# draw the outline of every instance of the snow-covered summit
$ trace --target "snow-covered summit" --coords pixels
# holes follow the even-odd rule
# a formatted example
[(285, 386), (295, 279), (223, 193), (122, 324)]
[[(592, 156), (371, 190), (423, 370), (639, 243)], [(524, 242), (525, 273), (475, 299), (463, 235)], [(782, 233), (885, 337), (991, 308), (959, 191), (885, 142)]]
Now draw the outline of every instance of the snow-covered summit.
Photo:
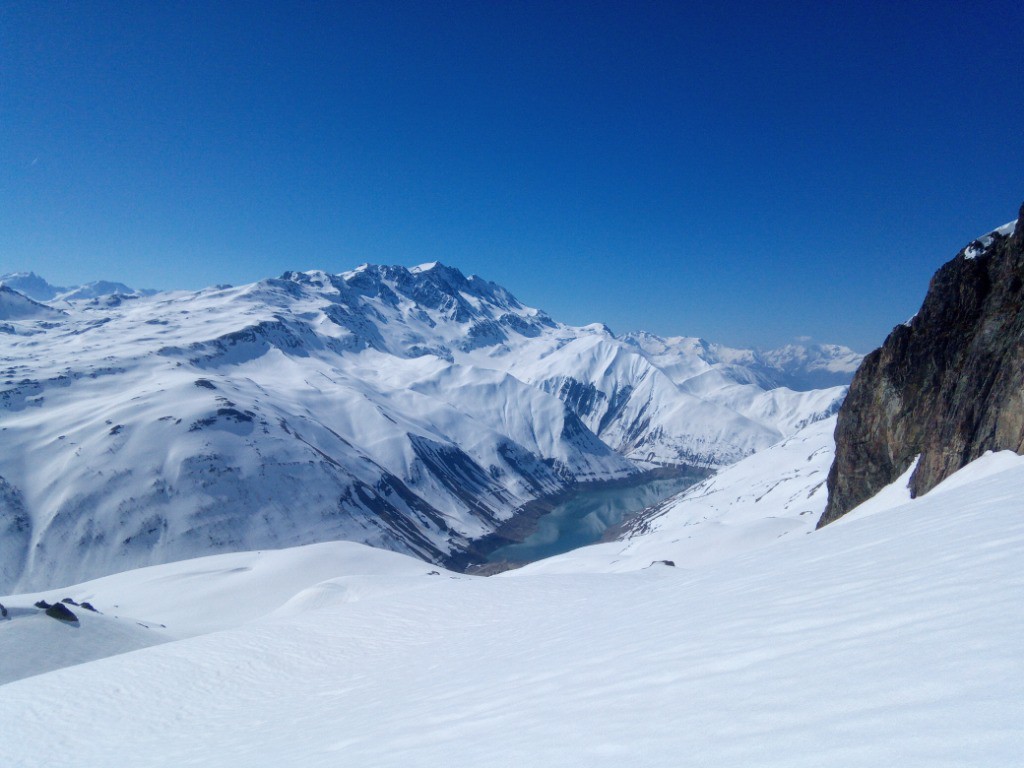
[(625, 334), (622, 339), (652, 357), (667, 361), (674, 357), (702, 361), (710, 366), (731, 371), (732, 376), (745, 377), (764, 388), (786, 387), (798, 391), (804, 391), (849, 383), (863, 356), (842, 345), (813, 343), (792, 344), (773, 349), (738, 349), (692, 337), (662, 337), (641, 331)]
[(128, 296), (132, 297), (149, 296), (158, 292), (151, 289), (134, 289), (120, 282), (100, 280), (91, 282), (59, 293), (52, 301), (56, 302), (67, 301), (76, 301), (96, 299), (109, 296)]
[(0, 275), (0, 285), (15, 290), (32, 299), (41, 302), (50, 301), (59, 294), (65, 292), (66, 288), (52, 285), (38, 275), (31, 271), (27, 272), (22, 271)]

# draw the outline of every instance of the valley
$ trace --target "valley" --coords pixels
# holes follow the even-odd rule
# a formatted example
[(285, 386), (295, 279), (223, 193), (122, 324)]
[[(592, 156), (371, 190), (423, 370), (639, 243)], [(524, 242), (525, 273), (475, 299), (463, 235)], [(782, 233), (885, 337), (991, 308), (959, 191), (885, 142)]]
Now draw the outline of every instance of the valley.
[(240, 287), (219, 286), (195, 292), (122, 293), (38, 302), (15, 291), (26, 284), (39, 296), (48, 295), (37, 276), (0, 276), (0, 311), (6, 319), (0, 339), (0, 424), (8, 449), (0, 455), (0, 590), (33, 589), (206, 554), (348, 539), (409, 554), (433, 563), (460, 566), (472, 561), (472, 551), (540, 499), (564, 498), (592, 483), (626, 480), (653, 469), (689, 466), (713, 472), (835, 413), (860, 355), (836, 345), (794, 346), (768, 352), (732, 349), (698, 339), (614, 333), (600, 324), (572, 327), (520, 302), (506, 288), (439, 263), (412, 266), (363, 265), (346, 273), (293, 272)]

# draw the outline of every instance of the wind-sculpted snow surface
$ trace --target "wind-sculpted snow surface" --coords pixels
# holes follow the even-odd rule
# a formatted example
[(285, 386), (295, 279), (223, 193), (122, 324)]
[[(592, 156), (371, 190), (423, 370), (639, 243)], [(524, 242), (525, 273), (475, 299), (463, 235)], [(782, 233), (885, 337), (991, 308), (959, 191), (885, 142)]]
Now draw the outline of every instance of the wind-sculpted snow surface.
[[(0, 673), (0, 684), (162, 643), (237, 627), (283, 609), (291, 611), (299, 601), (308, 606), (310, 601), (295, 598), (309, 595), (322, 581), (345, 577), (350, 601), (409, 586), (409, 578), (443, 573), (437, 567), (402, 555), (349, 542), (328, 542), (287, 549), (220, 554), (128, 571), (81, 584), (41, 592), (1, 597), (8, 621), (0, 621), (0, 646), (4, 650)], [(77, 620), (71, 626), (51, 619), (39, 606), (40, 602), (54, 604), (65, 601)]]
[[(159, 645), (9, 683), (0, 689), (0, 751), (5, 763), (26, 768), (92, 765), (352, 766), (666, 766), (694, 765), (876, 768), (884, 765), (1017, 767), (1021, 758), (1024, 673), (1020, 648), (1024, 545), (1024, 468), (1019, 457), (985, 457), (916, 501), (861, 517), (855, 511), (837, 524), (694, 571), (660, 565), (631, 573), (537, 575), (487, 579), (434, 571), (395, 554), (368, 570), (351, 570), (347, 554), (338, 555), (337, 576), (302, 589), (270, 615), (223, 631)], [(233, 582), (240, 600), (259, 595), (258, 579), (193, 562), (164, 572), (184, 577), (167, 585), (194, 597), (192, 615), (217, 615)], [(112, 601), (119, 590), (136, 600), (155, 578), (124, 573), (95, 593)], [(171, 627), (176, 612), (158, 604), (167, 593), (153, 590), (153, 611)], [(66, 627), (46, 618), (69, 642), (94, 626)], [(299, 567), (306, 556), (279, 553)], [(252, 555), (236, 565), (261, 568)]]
[(681, 351), (669, 376), (644, 350), (601, 327), (572, 328), (524, 305), (502, 287), (436, 263), (415, 268), (366, 266), (341, 274), (291, 272), (253, 285), (151, 295), (115, 293), (77, 299), (65, 291), (46, 306), (9, 292), (35, 313), (0, 324), (0, 424), (6, 447), (0, 454), (0, 530), (4, 531), (0, 589), (36, 589), (140, 566), (210, 553), (350, 539), (458, 566), (474, 540), (493, 532), (526, 503), (585, 482), (621, 478), (658, 463), (722, 466), (776, 442), (803, 422), (828, 415), (845, 390), (797, 392), (747, 383), (703, 360), (693, 362), (704, 382), (697, 388), (678, 375)]

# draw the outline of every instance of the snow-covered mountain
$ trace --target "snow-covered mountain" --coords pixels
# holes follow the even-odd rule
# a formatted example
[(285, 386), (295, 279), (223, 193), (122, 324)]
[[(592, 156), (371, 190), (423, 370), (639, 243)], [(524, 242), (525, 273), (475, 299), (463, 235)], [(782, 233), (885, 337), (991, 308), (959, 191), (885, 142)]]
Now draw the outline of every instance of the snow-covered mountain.
[[(729, 354), (711, 354), (706, 351), (716, 347), (699, 339), (663, 338), (645, 332), (617, 337), (605, 326), (596, 324), (579, 328), (562, 327), (527, 346), (508, 363), (512, 374), (564, 400), (596, 435), (619, 452), (644, 466), (683, 464), (721, 468), (766, 447), (814, 421), (826, 418), (836, 411), (845, 393), (845, 386), (837, 385), (822, 390), (794, 391), (774, 381), (756, 361), (767, 353), (728, 349)], [(848, 380), (861, 356), (845, 348), (835, 347), (844, 350), (842, 367), (853, 366), (848, 373), (836, 373), (836, 381)], [(825, 355), (805, 350), (806, 356), (826, 365)], [(749, 368), (736, 361), (741, 357), (753, 363)]]
[(0, 275), (0, 286), (14, 290), (36, 301), (43, 302), (51, 300), (68, 289), (53, 285), (33, 272), (14, 272)]
[(75, 301), (85, 299), (94, 299), (110, 295), (141, 296), (154, 295), (157, 291), (150, 289), (134, 289), (123, 283), (103, 280), (90, 282), (79, 286), (62, 287), (53, 285), (33, 272), (16, 272), (0, 275), (0, 285), (17, 291), (38, 302)]
[(148, 295), (117, 293), (96, 299), (55, 294), (45, 319), (26, 316), (5, 322), (11, 331), (0, 336), (0, 423), (7, 450), (0, 452), (0, 588), (33, 588), (201, 554), (351, 539), (453, 565), (461, 562), (473, 541), (497, 530), (526, 503), (584, 482), (622, 478), (656, 464), (728, 465), (835, 411), (846, 389), (800, 392), (775, 386), (762, 369), (692, 354), (676, 340), (617, 338), (603, 326), (569, 327), (523, 304), (502, 287), (442, 264), (411, 268), (366, 265), (346, 273), (294, 272), (246, 286)]
[(767, 389), (785, 387), (795, 391), (804, 391), (848, 384), (863, 357), (845, 346), (830, 344), (791, 344), (772, 350), (737, 349), (691, 337), (676, 337), (664, 338), (643, 331), (626, 334), (623, 339), (643, 350), (644, 354), (664, 368), (674, 370), (684, 381), (702, 373), (700, 362), (723, 373), (738, 383), (757, 384)]

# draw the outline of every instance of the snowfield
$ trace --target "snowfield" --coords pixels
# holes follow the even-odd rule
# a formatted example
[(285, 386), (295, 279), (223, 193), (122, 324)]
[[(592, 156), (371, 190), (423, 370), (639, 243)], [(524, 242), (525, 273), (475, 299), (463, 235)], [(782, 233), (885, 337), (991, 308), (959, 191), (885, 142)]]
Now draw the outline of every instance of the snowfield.
[[(697, 568), (654, 566), (622, 573), (524, 573), (491, 580), (446, 573), (405, 557), (354, 546), (314, 553), (336, 576), (311, 584), (326, 573), (294, 574), (285, 592), (265, 594), (276, 578), (261, 579), (260, 559), (300, 567), (310, 551), (234, 555), (238, 562), (207, 559), (129, 573), (48, 596), (92, 597), (105, 612), (120, 592), (134, 613), (165, 619), (167, 633), (212, 629), (227, 605), (245, 606), (222, 629), (11, 682), (0, 689), (0, 752), (8, 765), (428, 766), (484, 764), (498, 766), (1018, 766), (1024, 749), (1024, 663), (1020, 643), (1024, 597), (1024, 458), (1002, 454), (985, 456), (922, 498), (846, 518), (819, 531), (793, 532), (770, 544)], [(0, 625), (5, 664), (25, 651), (8, 632), (32, 618), (19, 613)], [(92, 630), (50, 620), (55, 644)], [(645, 537), (677, 537), (655, 517)], [(35, 595), (1, 600), (20, 608)], [(729, 506), (744, 516), (753, 508), (741, 501)], [(809, 475), (804, 451), (791, 450)]]
[[(388, 589), (391, 582), (405, 586), (408, 577), (442, 572), (426, 563), (394, 553), (349, 542), (329, 542), (288, 549), (222, 554), (139, 569), (56, 590), (0, 598), (12, 620), (0, 623), (0, 647), (6, 649), (0, 671), (0, 684), (151, 645), (236, 627), (275, 612), (307, 589), (344, 573), (352, 591), (362, 579), (369, 594)], [(81, 626), (67, 625), (52, 619), (34, 606), (38, 600), (54, 603), (67, 599), (95, 606), (95, 612), (68, 604)]]

